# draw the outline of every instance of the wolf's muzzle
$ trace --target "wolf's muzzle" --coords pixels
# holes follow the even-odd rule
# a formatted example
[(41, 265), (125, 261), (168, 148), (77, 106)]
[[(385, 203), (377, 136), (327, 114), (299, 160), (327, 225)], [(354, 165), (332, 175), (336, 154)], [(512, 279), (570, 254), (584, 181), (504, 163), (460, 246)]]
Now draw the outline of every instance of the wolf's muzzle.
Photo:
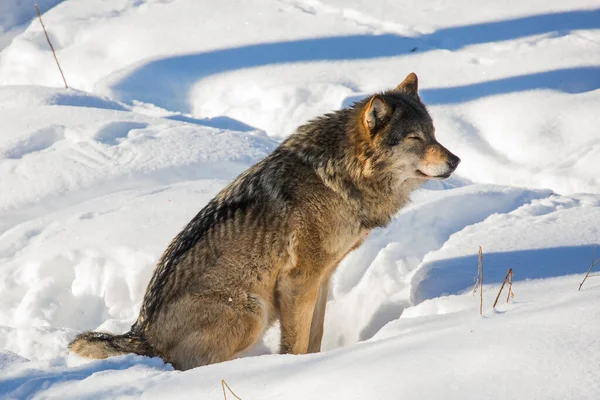
[(451, 153), (450, 152), (447, 159), (447, 163), (452, 170), (455, 170), (461, 161), (461, 159), (455, 155)]

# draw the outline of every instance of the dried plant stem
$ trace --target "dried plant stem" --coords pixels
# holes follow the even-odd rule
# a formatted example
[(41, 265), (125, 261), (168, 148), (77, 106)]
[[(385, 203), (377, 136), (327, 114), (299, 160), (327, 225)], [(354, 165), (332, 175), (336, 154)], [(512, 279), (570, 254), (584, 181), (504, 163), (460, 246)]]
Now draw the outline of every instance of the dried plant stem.
[(51, 49), (55, 59), (57, 65), (63, 80), (65, 86), (68, 90), (68, 87), (64, 74), (60, 65), (54, 49), (46, 30), (45, 26), (43, 22), (42, 17), (37, 4), (33, 5), (35, 6), (38, 16), (46, 37), (48, 43)]
[(508, 277), (508, 282), (507, 282), (509, 286), (508, 289), (508, 293), (506, 302), (508, 303), (510, 299), (510, 298), (514, 298), (514, 293), (512, 289), (513, 274), (512, 267), (509, 271), (510, 273)]
[[(496, 298), (494, 303), (493, 305), (494, 309), (496, 306), (503, 289), (510, 276), (512, 276), (512, 268), (510, 268), (507, 273), (503, 281)], [(509, 298), (510, 296), (510, 287), (509, 289)], [(507, 297), (507, 301), (508, 303), (508, 299)]]
[(474, 286), (472, 292), (473, 298), (477, 292), (477, 290), (479, 286), (479, 270), (477, 274), (474, 278)]
[(595, 245), (592, 254), (592, 262), (584, 278), (579, 287), (578, 291), (580, 291), (582, 286), (588, 277), (590, 273), (594, 266), (600, 262), (600, 258), (596, 259), (595, 258), (595, 251), (598, 246), (599, 245)]
[(482, 315), (483, 303), (483, 264), (482, 262), (483, 258), (482, 251), (482, 247), (480, 246), (479, 245), (478, 264), (479, 282), (480, 290), (480, 315)]
[(222, 383), (222, 387), (224, 398), (226, 400), (227, 400), (227, 397), (225, 387), (227, 387), (227, 388), (236, 399), (241, 400), (243, 400), (238, 396), (237, 396), (223, 378), (221, 382)]

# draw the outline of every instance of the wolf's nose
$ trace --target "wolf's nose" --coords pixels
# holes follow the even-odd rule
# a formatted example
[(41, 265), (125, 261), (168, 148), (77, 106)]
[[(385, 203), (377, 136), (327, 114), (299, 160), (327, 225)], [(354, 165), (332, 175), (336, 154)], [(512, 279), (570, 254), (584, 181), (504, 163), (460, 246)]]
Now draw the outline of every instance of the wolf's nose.
[(452, 168), (456, 168), (460, 162), (461, 161), (460, 158), (452, 154), (450, 154), (447, 161), (448, 165)]

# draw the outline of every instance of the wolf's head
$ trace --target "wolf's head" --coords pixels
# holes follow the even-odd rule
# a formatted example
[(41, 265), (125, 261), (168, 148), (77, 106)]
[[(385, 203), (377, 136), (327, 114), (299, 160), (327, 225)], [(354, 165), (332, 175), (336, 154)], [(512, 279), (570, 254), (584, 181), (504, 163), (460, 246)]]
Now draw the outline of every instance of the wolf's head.
[(435, 179), (439, 180), (448, 178), (460, 162), (460, 158), (453, 154), (436, 140), (434, 126), (425, 106), (421, 101), (418, 94), (418, 80), (416, 74), (412, 73), (393, 90), (374, 95), (361, 103), (360, 115), (362, 132), (380, 163), (394, 170), (396, 175), (404, 179), (408, 178)]

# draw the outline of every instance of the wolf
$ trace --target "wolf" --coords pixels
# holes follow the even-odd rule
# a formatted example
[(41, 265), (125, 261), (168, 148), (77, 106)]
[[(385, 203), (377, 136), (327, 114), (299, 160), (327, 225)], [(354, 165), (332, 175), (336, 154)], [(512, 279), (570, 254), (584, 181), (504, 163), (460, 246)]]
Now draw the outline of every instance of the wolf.
[(279, 319), (281, 328), (280, 353), (304, 354), (320, 351), (326, 304), (331, 277), (340, 261), (350, 252), (360, 246), (374, 228), (385, 227), (399, 210), (408, 203), (410, 193), (429, 179), (447, 179), (461, 160), (437, 141), (432, 120), (418, 93), (418, 77), (412, 72), (394, 89), (370, 96), (344, 109), (323, 115), (301, 126), (268, 156), (241, 174), (204, 207), (172, 241), (159, 260), (145, 294), (139, 315), (129, 332), (120, 335), (98, 332), (83, 332), (69, 344), (70, 350), (84, 357), (101, 358), (128, 353), (159, 357), (181, 370), (229, 360), (255, 344), (270, 325)]

